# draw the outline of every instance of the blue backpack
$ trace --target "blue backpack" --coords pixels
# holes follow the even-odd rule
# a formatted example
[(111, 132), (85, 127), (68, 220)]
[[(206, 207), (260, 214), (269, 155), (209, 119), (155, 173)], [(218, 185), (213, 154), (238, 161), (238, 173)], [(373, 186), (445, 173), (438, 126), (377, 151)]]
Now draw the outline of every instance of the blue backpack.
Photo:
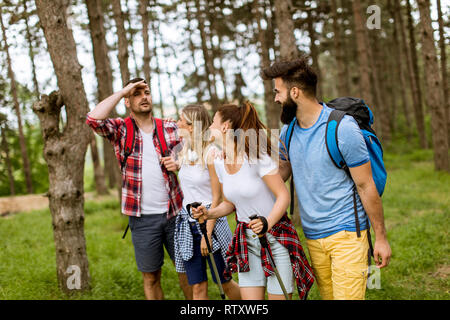
[[(369, 154), (371, 165), (373, 178), (378, 192), (381, 197), (385, 188), (387, 177), (387, 173), (384, 165), (383, 156), (383, 150), (381, 144), (372, 127), (373, 121), (373, 115), (369, 107), (365, 104), (364, 100), (350, 97), (342, 97), (329, 101), (326, 106), (334, 109), (330, 114), (327, 123), (325, 138), (327, 150), (333, 163), (340, 169), (345, 169), (348, 173), (348, 168), (339, 150), (337, 132), (340, 122), (346, 114), (352, 116), (357, 122), (362, 132)], [(293, 130), (297, 120), (294, 118), (289, 125), (285, 138), (285, 144), (287, 148), (287, 154), (289, 154), (289, 147), (292, 137)]]
[[(326, 147), (332, 161), (339, 169), (344, 169), (351, 179), (349, 170), (339, 150), (337, 133), (340, 122), (345, 115), (350, 115), (356, 120), (362, 132), (368, 151), (371, 164), (373, 179), (380, 197), (383, 193), (386, 185), (387, 173), (384, 164), (382, 146), (372, 127), (373, 121), (373, 114), (370, 109), (362, 99), (350, 97), (340, 97), (328, 102), (327, 106), (334, 109), (330, 114), (327, 123), (325, 137)], [(286, 133), (284, 142), (286, 147), (287, 155), (289, 155), (289, 148), (293, 132), (297, 120), (295, 117), (289, 125)], [(360, 237), (360, 227), (356, 202), (356, 187), (354, 187), (353, 194), (353, 200), (355, 217), (355, 221), (357, 236)], [(373, 256), (373, 249), (369, 229), (367, 233), (370, 247), (369, 252), (369, 265), (370, 263), (370, 257)], [(293, 195), (294, 185), (292, 177), (291, 182), (291, 216), (293, 212)], [(369, 226), (369, 222), (366, 215), (366, 222)]]

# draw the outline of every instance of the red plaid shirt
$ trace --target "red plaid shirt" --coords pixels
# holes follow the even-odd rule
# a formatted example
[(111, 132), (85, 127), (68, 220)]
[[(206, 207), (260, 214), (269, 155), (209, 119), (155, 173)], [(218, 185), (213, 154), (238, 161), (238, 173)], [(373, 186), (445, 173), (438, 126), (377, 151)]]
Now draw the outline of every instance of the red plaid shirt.
[[(143, 140), (139, 130), (135, 131), (135, 144), (133, 152), (129, 155), (127, 162), (122, 173), (122, 213), (129, 216), (141, 216), (142, 174), (142, 146)], [(88, 113), (86, 122), (97, 134), (109, 140), (113, 145), (117, 160), (120, 166), (124, 158), (124, 152), (126, 133), (126, 127), (124, 119), (120, 118), (112, 119), (98, 120), (90, 117)], [(181, 209), (183, 196), (182, 192), (175, 174), (168, 172), (166, 168), (161, 164), (162, 173), (165, 180), (165, 186), (169, 196), (167, 215), (168, 219), (176, 216)], [(164, 134), (169, 152), (173, 150), (176, 146), (181, 146), (181, 141), (177, 133), (177, 127), (175, 123), (163, 120)], [(153, 141), (158, 157), (161, 157), (161, 151), (156, 132), (156, 125), (154, 121), (154, 130)]]
[[(276, 238), (278, 242), (288, 249), (294, 276), (296, 280), (296, 284), (300, 299), (305, 299), (314, 281), (314, 277), (312, 269), (309, 264), (298, 237), (297, 233), (291, 221), (286, 213), (275, 226), (268, 232)], [(248, 260), (248, 252), (247, 243), (244, 231), (248, 228), (248, 224), (243, 222), (238, 222), (234, 236), (227, 252), (227, 262), (228, 266), (233, 273), (238, 271), (239, 265), (239, 272), (246, 272), (250, 271)], [(274, 274), (274, 270), (268, 259), (268, 256), (265, 248), (261, 247), (261, 263), (266, 277)], [(268, 245), (269, 254), (272, 255), (270, 247)]]

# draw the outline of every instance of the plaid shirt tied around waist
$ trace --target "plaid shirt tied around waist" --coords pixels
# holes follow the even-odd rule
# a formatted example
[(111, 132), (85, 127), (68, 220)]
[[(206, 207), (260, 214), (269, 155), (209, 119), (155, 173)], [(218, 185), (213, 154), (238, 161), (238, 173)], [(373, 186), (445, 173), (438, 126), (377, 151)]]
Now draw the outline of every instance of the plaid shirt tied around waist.
[[(129, 156), (122, 172), (122, 213), (128, 216), (141, 216), (142, 182), (142, 167), (143, 139), (139, 130), (135, 130), (135, 137), (134, 150)], [(124, 119), (120, 118), (100, 120), (92, 118), (87, 114), (86, 119), (86, 123), (99, 135), (109, 140), (113, 145), (116, 157), (120, 166), (124, 158), (124, 152), (126, 141), (126, 127)], [(175, 217), (182, 208), (183, 195), (176, 176), (174, 173), (168, 171), (163, 164), (159, 164), (165, 181), (165, 186), (169, 196), (167, 211), (167, 219)], [(163, 120), (163, 128), (168, 150), (171, 151), (175, 148), (181, 148), (181, 140), (177, 133), (177, 126), (174, 122)], [(157, 155), (161, 159), (161, 148), (158, 141), (156, 130), (156, 124), (154, 120), (153, 141)]]
[[(309, 264), (295, 229), (291, 221), (286, 213), (274, 227), (267, 232), (277, 239), (278, 242), (288, 249), (289, 254), (294, 276), (296, 281), (297, 288), (300, 299), (305, 299), (314, 281), (314, 277), (312, 269)], [(233, 273), (238, 272), (246, 272), (250, 271), (248, 259), (248, 252), (247, 243), (245, 235), (245, 230), (249, 228), (247, 223), (238, 221), (234, 235), (227, 252), (227, 262), (228, 266)], [(274, 270), (268, 259), (268, 256), (265, 248), (261, 247), (261, 262), (266, 278), (274, 274)], [(272, 254), (269, 245), (269, 254)]]

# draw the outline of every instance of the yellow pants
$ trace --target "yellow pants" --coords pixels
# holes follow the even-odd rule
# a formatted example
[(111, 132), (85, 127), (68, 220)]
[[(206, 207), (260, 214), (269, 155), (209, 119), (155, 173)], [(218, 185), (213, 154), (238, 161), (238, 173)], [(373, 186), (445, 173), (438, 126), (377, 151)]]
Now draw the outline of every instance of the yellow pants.
[(316, 282), (323, 300), (364, 300), (368, 274), (368, 251), (369, 247), (366, 230), (363, 230), (360, 238), (357, 237), (356, 232), (342, 231), (325, 238), (313, 240), (307, 238), (307, 244), (311, 258), (312, 266), (315, 273)]

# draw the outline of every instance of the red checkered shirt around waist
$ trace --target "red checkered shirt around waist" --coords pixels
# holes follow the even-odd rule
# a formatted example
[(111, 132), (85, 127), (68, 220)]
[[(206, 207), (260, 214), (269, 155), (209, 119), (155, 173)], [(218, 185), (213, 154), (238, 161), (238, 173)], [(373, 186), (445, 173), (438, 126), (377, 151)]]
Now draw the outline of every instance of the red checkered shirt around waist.
[[(295, 229), (291, 221), (286, 213), (274, 227), (267, 232), (277, 239), (278, 242), (288, 249), (289, 254), (294, 276), (296, 281), (297, 288), (300, 299), (305, 299), (314, 281), (313, 270), (309, 264)], [(232, 272), (246, 272), (250, 271), (248, 259), (248, 252), (247, 243), (245, 235), (245, 230), (249, 228), (247, 223), (238, 221), (234, 235), (227, 252), (227, 262), (228, 266)], [(269, 261), (267, 253), (265, 248), (261, 247), (261, 263), (266, 277), (274, 274), (274, 270)], [(269, 245), (269, 254), (272, 254)]]

